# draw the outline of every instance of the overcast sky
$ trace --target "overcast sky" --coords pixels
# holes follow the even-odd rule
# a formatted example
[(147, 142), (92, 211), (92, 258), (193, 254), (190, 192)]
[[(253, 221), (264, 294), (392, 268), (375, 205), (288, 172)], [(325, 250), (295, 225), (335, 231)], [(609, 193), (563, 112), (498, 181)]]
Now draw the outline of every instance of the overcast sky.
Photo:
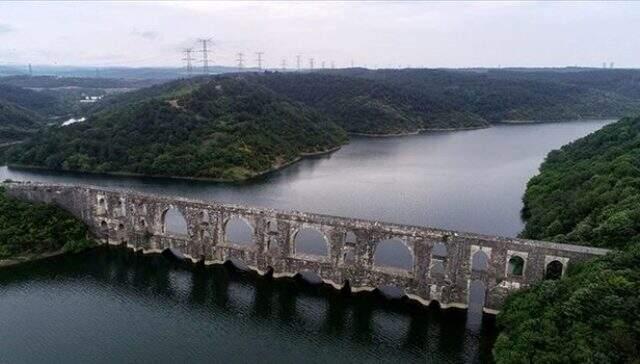
[(603, 62), (615, 62), (616, 67), (640, 67), (640, 2), (541, 2), (303, 2), (220, 2), (158, 3), (94, 2), (50, 3), (0, 2), (0, 64), (44, 64), (110, 66), (181, 66), (181, 49), (195, 45), (196, 38), (211, 37), (214, 43), (212, 58), (215, 64), (234, 65), (237, 52), (243, 52), (248, 66), (254, 65), (255, 53), (262, 50), (268, 67), (278, 66), (284, 58), (289, 66), (295, 65), (295, 54), (302, 54), (305, 64), (314, 56), (316, 67), (334, 60), (336, 67), (347, 66), (352, 59), (357, 66), (382, 67), (560, 66), (601, 66)]

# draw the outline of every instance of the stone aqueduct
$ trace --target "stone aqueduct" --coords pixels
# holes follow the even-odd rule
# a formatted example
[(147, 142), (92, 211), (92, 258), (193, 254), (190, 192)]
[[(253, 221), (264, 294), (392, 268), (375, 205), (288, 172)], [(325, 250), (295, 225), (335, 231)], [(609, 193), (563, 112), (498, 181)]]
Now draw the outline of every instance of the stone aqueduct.
[[(482, 306), (485, 312), (497, 312), (510, 292), (544, 279), (546, 274), (563, 275), (570, 263), (607, 253), (604, 249), (458, 232), (422, 227), (298, 212), (286, 212), (269, 209), (150, 195), (127, 191), (84, 186), (20, 183), (5, 183), (8, 195), (24, 200), (57, 204), (85, 222), (96, 236), (112, 244), (126, 244), (133, 249), (145, 252), (160, 252), (170, 248), (180, 250), (186, 257), (207, 263), (222, 263), (228, 260), (240, 261), (262, 274), (272, 273), (274, 277), (291, 276), (307, 271), (313, 272), (325, 282), (339, 289), (348, 283), (353, 292), (391, 286), (401, 288), (408, 297), (427, 304), (435, 300), (443, 307), (468, 307), (472, 285), (480, 287)], [(394, 241), (411, 253), (411, 264), (404, 267), (381, 264), (375, 259), (382, 242)], [(312, 229), (321, 233), (327, 245), (327, 255), (305, 254), (296, 248), (296, 236), (304, 229)], [(250, 225), (252, 241), (239, 244), (228, 240), (225, 231), (231, 219), (242, 219)], [(186, 234), (174, 234), (166, 229), (165, 215), (170, 209), (179, 211), (186, 222)]]

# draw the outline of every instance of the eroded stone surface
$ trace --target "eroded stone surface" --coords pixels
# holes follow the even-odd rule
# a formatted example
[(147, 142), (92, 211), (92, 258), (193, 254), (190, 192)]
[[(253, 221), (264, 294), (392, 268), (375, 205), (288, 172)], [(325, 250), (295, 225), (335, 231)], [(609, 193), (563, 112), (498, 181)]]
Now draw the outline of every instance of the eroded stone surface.
[[(207, 263), (222, 263), (233, 258), (262, 273), (272, 271), (274, 277), (291, 276), (303, 271), (313, 271), (326, 282), (338, 288), (348, 282), (353, 291), (369, 290), (379, 287), (397, 286), (409, 296), (426, 304), (435, 299), (443, 307), (466, 307), (469, 302), (469, 285), (476, 280), (482, 282), (485, 288), (484, 311), (493, 312), (499, 310), (505, 298), (510, 292), (544, 279), (547, 265), (554, 261), (562, 263), (564, 273), (568, 264), (607, 253), (605, 249), (466, 233), (424, 227), (403, 225), (293, 211), (285, 212), (276, 210), (145, 194), (129, 191), (85, 186), (22, 183), (4, 183), (9, 196), (31, 201), (57, 204), (85, 222), (96, 236), (111, 244), (126, 244), (134, 249), (149, 252), (159, 252), (171, 248), (180, 250), (184, 255), (195, 261), (203, 260)], [(409, 250), (413, 258), (413, 269), (375, 266), (373, 259), (378, 242), (387, 239), (399, 239)], [(323, 234), (328, 245), (328, 256), (296, 255), (294, 239), (297, 232), (303, 228), (316, 230)], [(254, 244), (239, 245), (226, 241), (225, 227), (230, 218), (241, 218), (252, 227)], [(164, 230), (164, 215), (171, 207), (180, 211), (187, 223), (187, 235), (174, 236)], [(509, 273), (508, 260), (515, 255), (525, 259), (525, 271), (519, 277)], [(473, 255), (479, 252), (485, 253), (489, 261), (484, 270), (472, 269)], [(432, 248), (440, 242), (446, 246), (446, 256), (432, 255)], [(444, 265), (444, 274), (429, 274), (433, 263)]]

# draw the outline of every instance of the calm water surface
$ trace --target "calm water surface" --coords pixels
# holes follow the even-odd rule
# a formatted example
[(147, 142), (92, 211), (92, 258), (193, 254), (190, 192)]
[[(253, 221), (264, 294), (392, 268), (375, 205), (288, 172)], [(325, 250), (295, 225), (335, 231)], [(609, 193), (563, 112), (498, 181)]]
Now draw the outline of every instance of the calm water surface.
[(0, 167), (0, 179), (5, 179), (73, 183), (85, 183), (102, 186), (123, 187), (154, 193), (291, 210), (296, 210), (409, 224), (421, 225), (496, 235), (515, 236), (522, 230), (523, 224), (520, 218), (521, 200), (527, 180), (537, 173), (538, 167), (548, 152), (600, 128), (611, 121), (583, 121), (575, 122), (515, 125), (500, 125), (487, 129), (452, 132), (443, 132), (404, 137), (382, 138), (354, 138), (352, 142), (333, 154), (307, 159), (261, 180), (241, 185), (216, 184), (201, 182), (146, 178), (130, 178), (36, 171), (18, 171)]
[[(223, 266), (197, 268), (160, 256), (141, 256), (117, 248), (102, 248), (79, 255), (60, 257), (0, 270), (0, 362), (179, 362), (191, 360), (201, 362), (398, 362), (471, 363), (488, 361), (495, 331), (492, 317), (458, 311), (418, 308), (407, 302), (386, 301), (374, 295), (346, 296), (324, 286), (310, 286), (295, 280), (269, 280)], [(608, 120), (549, 124), (503, 125), (483, 130), (435, 133), (408, 137), (375, 139), (357, 138), (338, 152), (302, 162), (257, 181), (241, 185), (229, 185), (161, 179), (112, 177), (0, 169), (0, 179), (79, 183), (128, 188), (155, 193), (285, 209), (292, 209), (492, 234), (514, 236), (523, 228), (519, 215), (525, 185), (549, 151), (602, 127)]]

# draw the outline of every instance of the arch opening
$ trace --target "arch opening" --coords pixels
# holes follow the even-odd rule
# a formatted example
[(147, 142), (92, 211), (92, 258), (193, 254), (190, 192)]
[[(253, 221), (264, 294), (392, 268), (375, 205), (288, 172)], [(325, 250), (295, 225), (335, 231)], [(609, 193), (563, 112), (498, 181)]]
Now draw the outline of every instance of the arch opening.
[(546, 268), (545, 273), (545, 279), (559, 279), (562, 277), (563, 269), (563, 265), (560, 261), (556, 260), (552, 260), (554, 261), (549, 262)]
[(356, 242), (356, 236), (354, 232), (350, 231), (348, 231), (345, 236), (345, 243), (350, 243), (355, 244)]
[(243, 271), (249, 271), (250, 269), (248, 266), (242, 259), (233, 257), (231, 258), (228, 259), (228, 260), (233, 266), (235, 268), (238, 270)]
[(225, 242), (237, 245), (246, 246), (250, 246), (254, 244), (254, 232), (252, 227), (243, 219), (238, 217), (234, 217), (229, 219), (225, 226)]
[(328, 243), (324, 235), (316, 229), (305, 228), (298, 231), (295, 237), (295, 254), (301, 254), (319, 256), (328, 256)]
[(437, 242), (433, 247), (432, 250), (432, 256), (434, 257), (438, 257), (445, 258), (449, 255), (448, 254), (447, 248), (445, 244), (441, 242)]
[(187, 223), (182, 213), (176, 208), (172, 207), (165, 211), (163, 215), (163, 232), (168, 233), (173, 235), (184, 236), (188, 235)]
[(443, 260), (433, 259), (431, 264), (430, 271), (430, 277), (436, 279), (440, 279), (445, 277), (445, 269)]
[(304, 271), (300, 271), (297, 275), (298, 276), (303, 280), (308, 283), (315, 285), (319, 285), (319, 284), (323, 283), (323, 281), (321, 277), (315, 272), (310, 270), (302, 270)]
[(348, 265), (356, 263), (355, 262), (355, 253), (354, 248), (345, 248), (343, 254), (343, 263)]
[(473, 254), (471, 265), (472, 271), (480, 272), (487, 271), (488, 269), (488, 260), (489, 260), (487, 255), (484, 251), (480, 250), (478, 250)]
[(104, 220), (102, 220), (100, 224), (101, 228), (106, 229), (108, 226), (107, 222)]
[(509, 259), (508, 264), (508, 271), (509, 275), (514, 276), (522, 276), (524, 272), (524, 260), (522, 257), (518, 256), (513, 256)]
[(102, 197), (100, 197), (98, 201), (98, 203), (100, 207), (104, 207), (105, 205), (105, 199)]
[(401, 299), (405, 294), (405, 290), (400, 287), (393, 285), (386, 285), (377, 288), (378, 292), (383, 296), (388, 299)]
[(410, 249), (400, 240), (396, 238), (397, 239), (388, 239), (378, 242), (375, 251), (373, 259), (374, 265), (379, 266), (403, 269), (408, 270), (413, 270), (413, 255)]

